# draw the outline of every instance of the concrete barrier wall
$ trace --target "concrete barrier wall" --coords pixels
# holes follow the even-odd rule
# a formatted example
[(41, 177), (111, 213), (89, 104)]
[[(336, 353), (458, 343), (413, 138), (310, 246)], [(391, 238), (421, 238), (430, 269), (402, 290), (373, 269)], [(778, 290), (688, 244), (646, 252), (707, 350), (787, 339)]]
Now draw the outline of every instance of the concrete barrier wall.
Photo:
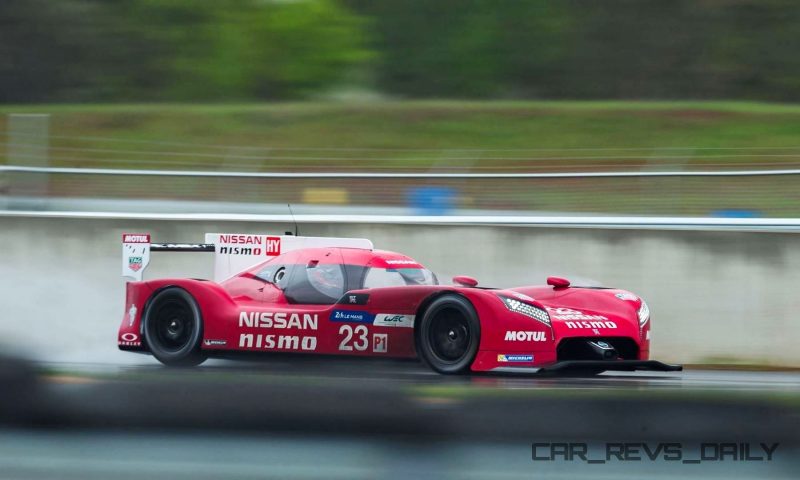
[[(301, 234), (312, 236), (370, 237), (378, 248), (401, 251), (417, 259), (446, 279), (459, 273), (477, 277), (483, 286), (508, 286), (543, 283), (547, 275), (564, 275), (577, 284), (592, 282), (628, 289), (646, 298), (653, 314), (653, 356), (663, 360), (686, 363), (709, 362), (744, 362), (800, 366), (800, 240), (797, 233), (722, 232), (513, 227), (337, 224), (302, 224)], [(0, 346), (17, 348), (43, 360), (57, 361), (130, 363), (143, 361), (145, 357), (116, 351), (115, 336), (124, 312), (124, 282), (120, 275), (120, 235), (124, 232), (152, 232), (154, 241), (202, 242), (204, 232), (282, 233), (291, 225), (224, 222), (0, 217)], [(211, 273), (211, 254), (154, 253), (146, 278), (170, 275), (209, 277)]]

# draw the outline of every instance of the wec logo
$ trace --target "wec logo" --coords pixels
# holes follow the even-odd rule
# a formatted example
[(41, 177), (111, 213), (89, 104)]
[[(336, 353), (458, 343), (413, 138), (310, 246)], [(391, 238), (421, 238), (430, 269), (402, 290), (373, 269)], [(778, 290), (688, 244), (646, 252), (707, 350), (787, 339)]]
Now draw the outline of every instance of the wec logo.
[(399, 327), (412, 328), (414, 325), (415, 315), (395, 314), (378, 314), (375, 318), (373, 324), (377, 326), (392, 327)]
[(542, 331), (507, 331), (505, 335), (505, 341), (547, 341), (546, 332)]

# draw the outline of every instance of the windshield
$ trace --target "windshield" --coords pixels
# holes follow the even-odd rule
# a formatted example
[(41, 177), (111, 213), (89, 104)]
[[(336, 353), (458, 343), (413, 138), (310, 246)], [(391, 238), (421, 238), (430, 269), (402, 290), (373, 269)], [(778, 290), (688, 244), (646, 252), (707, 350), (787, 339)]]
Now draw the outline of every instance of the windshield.
[(364, 288), (371, 288), (401, 286), (414, 285), (437, 285), (438, 281), (435, 275), (429, 270), (421, 268), (370, 268), (366, 275), (364, 283)]

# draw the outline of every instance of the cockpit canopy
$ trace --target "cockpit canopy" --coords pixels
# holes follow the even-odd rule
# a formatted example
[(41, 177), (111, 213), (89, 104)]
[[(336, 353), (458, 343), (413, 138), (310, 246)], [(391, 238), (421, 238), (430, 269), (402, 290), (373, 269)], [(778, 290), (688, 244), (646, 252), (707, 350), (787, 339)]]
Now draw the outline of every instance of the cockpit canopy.
[(267, 261), (245, 272), (280, 288), (289, 302), (300, 304), (333, 304), (349, 291), (367, 288), (393, 287), (413, 285), (438, 285), (438, 280), (434, 274), (411, 258), (393, 252), (336, 247), (338, 248), (320, 248), (291, 251)]

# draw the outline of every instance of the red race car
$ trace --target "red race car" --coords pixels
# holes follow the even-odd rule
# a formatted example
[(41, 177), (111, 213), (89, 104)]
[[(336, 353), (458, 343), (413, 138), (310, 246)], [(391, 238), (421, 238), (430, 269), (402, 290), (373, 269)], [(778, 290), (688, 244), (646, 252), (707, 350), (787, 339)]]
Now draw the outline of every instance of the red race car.
[[(529, 372), (571, 370), (593, 373), (609, 370), (650, 370), (677, 371), (682, 367), (649, 360), (650, 314), (646, 302), (630, 292), (609, 288), (574, 287), (563, 278), (548, 277), (548, 285), (503, 289), (480, 287), (471, 277), (455, 277), (453, 285), (440, 284), (438, 277), (415, 260), (401, 254), (374, 249), (370, 240), (358, 239), (236, 234), (207, 234), (205, 244), (151, 244), (149, 234), (123, 234), (123, 275), (136, 280), (127, 283), (125, 313), (117, 338), (120, 350), (149, 353), (166, 365), (197, 365), (209, 357), (229, 357), (236, 352), (291, 352), (313, 354), (408, 358), (419, 357), (435, 371), (447, 374), (486, 371)], [(214, 280), (175, 278), (140, 281), (152, 251), (214, 252)]]

